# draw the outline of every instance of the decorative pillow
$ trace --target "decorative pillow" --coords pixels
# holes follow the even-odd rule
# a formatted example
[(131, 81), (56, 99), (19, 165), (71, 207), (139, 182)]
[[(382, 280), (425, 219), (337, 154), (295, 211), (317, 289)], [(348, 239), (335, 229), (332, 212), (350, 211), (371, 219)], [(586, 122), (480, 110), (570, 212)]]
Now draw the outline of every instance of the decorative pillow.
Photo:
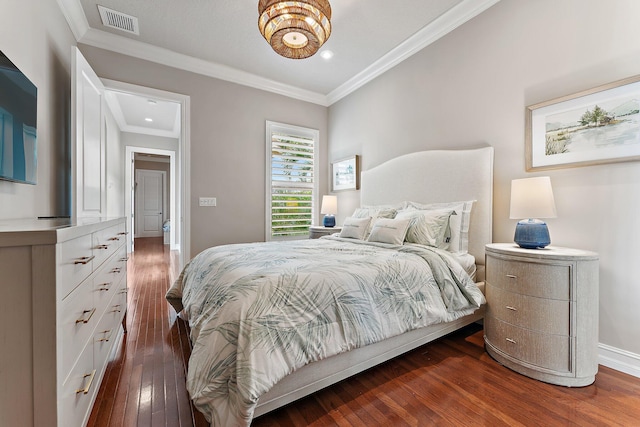
[(364, 207), (357, 208), (352, 215), (352, 217), (359, 218), (371, 218), (371, 221), (368, 227), (366, 234), (367, 235), (370, 233), (374, 222), (375, 222), (376, 218), (393, 218), (396, 216), (397, 210), (395, 207), (385, 206), (362, 206)]
[(409, 225), (410, 219), (400, 219), (378, 218), (375, 222), (367, 240), (372, 242), (389, 243), (389, 244), (402, 245), (404, 241), (407, 231)]
[(475, 200), (468, 201), (450, 202), (439, 203), (423, 204), (415, 202), (405, 202), (405, 210), (428, 210), (451, 209), (455, 211), (455, 215), (452, 215), (449, 220), (449, 226), (451, 235), (446, 249), (455, 253), (468, 253), (468, 235), (471, 211)]
[(414, 243), (441, 248), (448, 247), (448, 243), (445, 238), (448, 232), (450, 219), (451, 215), (455, 213), (453, 209), (439, 209), (437, 210), (405, 210), (397, 212), (396, 219), (409, 219), (410, 221), (407, 233), (405, 240), (410, 243)]
[(369, 227), (371, 221), (371, 217), (363, 218), (359, 218), (349, 217), (345, 219), (339, 237), (346, 238), (351, 238), (355, 239), (364, 240)]

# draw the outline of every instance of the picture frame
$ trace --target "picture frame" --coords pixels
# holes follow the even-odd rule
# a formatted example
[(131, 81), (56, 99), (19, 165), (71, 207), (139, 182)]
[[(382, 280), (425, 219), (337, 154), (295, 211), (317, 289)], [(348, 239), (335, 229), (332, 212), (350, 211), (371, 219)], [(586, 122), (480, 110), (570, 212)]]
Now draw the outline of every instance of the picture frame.
[(360, 185), (359, 160), (357, 154), (331, 163), (331, 175), (332, 191), (356, 190), (359, 189)]
[(530, 171), (593, 165), (616, 162), (640, 160), (640, 75), (632, 77), (576, 93), (526, 107), (525, 156), (526, 170)]

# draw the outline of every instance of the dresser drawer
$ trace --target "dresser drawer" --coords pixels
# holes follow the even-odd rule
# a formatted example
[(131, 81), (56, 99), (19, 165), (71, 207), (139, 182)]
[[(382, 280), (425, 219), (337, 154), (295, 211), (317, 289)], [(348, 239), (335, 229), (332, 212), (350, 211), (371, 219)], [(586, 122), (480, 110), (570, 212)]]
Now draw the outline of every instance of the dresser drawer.
[(90, 280), (85, 282), (60, 303), (59, 308), (59, 318), (58, 337), (60, 345), (59, 347), (61, 372), (62, 379), (66, 378), (72, 367), (75, 363), (85, 345), (89, 342), (100, 316), (93, 299), (94, 293), (92, 287), (92, 281)]
[(80, 356), (69, 376), (63, 384), (61, 388), (58, 400), (58, 426), (82, 426), (85, 419), (89, 414), (89, 408), (96, 390), (99, 385), (97, 379), (98, 372), (94, 369), (93, 360), (93, 345), (89, 343)]
[(507, 291), (488, 283), (485, 288), (485, 294), (489, 302), (487, 306), (487, 315), (519, 327), (523, 327), (543, 333), (570, 336), (570, 314), (571, 302), (563, 300), (552, 300), (529, 296)]
[(514, 326), (508, 323), (498, 320), (491, 316), (485, 316), (485, 331), (487, 343), (516, 359), (536, 366), (558, 372), (567, 373), (571, 372), (571, 338), (567, 336), (546, 334), (541, 333)]
[(95, 258), (94, 262), (96, 266), (100, 265), (116, 251), (120, 246), (124, 244), (125, 239), (124, 230), (124, 224), (119, 224), (114, 226), (110, 227), (94, 232), (92, 236), (92, 241)]
[(486, 265), (487, 282), (496, 287), (521, 294), (550, 299), (571, 300), (570, 288), (571, 282), (571, 267), (567, 265), (541, 264), (533, 262), (525, 262), (503, 259), (492, 256), (487, 256)]
[(94, 298), (95, 303), (99, 316), (101, 316), (110, 300), (111, 300), (121, 282), (126, 275), (126, 249), (122, 245), (116, 252), (101, 268), (96, 274), (93, 280)]
[(67, 295), (85, 279), (92, 273), (94, 265), (93, 263), (94, 259), (92, 248), (92, 238), (90, 234), (60, 243), (58, 247), (59, 285), (57, 289), (57, 297), (59, 301)]
[(116, 306), (120, 304), (121, 298), (114, 292), (114, 298), (108, 303), (109, 310), (106, 310), (99, 323), (94, 333), (94, 363), (96, 367), (104, 366), (108, 361), (108, 357), (118, 334), (122, 317), (122, 312), (118, 312)]

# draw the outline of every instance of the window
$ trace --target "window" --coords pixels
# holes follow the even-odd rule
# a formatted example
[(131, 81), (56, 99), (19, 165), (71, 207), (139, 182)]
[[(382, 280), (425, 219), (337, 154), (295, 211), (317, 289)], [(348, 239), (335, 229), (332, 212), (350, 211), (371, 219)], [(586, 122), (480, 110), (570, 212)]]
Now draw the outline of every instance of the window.
[(267, 122), (266, 127), (267, 156), (266, 179), (267, 184), (266, 211), (266, 240), (276, 240), (302, 238), (308, 237), (310, 225), (314, 224), (314, 214), (317, 201), (318, 185), (317, 174), (317, 149), (319, 137), (319, 131), (295, 126), (271, 122)]

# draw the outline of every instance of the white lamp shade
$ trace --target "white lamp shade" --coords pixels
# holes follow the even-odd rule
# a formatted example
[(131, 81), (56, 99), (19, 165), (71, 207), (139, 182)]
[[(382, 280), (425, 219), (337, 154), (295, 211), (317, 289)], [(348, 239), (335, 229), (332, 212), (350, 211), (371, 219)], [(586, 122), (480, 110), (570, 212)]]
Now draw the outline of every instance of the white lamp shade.
[(555, 218), (557, 215), (550, 178), (547, 176), (512, 180), (511, 187), (510, 218), (515, 219), (540, 218)]
[(337, 214), (337, 196), (324, 195), (322, 200), (321, 211), (322, 214), (333, 215)]

